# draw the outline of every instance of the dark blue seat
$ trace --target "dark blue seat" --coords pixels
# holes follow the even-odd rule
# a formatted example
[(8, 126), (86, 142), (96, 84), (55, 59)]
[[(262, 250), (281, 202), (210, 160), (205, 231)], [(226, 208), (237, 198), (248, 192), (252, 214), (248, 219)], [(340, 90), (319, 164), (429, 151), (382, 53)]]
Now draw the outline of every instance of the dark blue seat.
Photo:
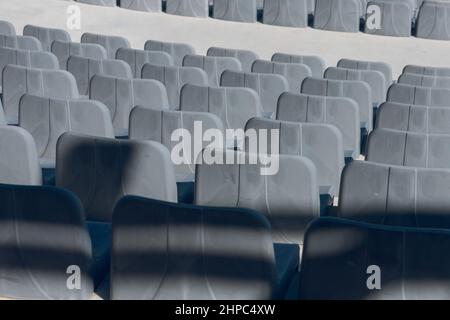
[[(92, 268), (93, 268), (90, 238), (86, 228), (84, 213), (80, 201), (71, 193), (65, 190), (52, 187), (32, 186), (0, 185), (0, 297), (11, 299), (61, 299), (66, 300), (91, 298), (93, 293)], [(69, 277), (76, 274), (78, 269), (79, 288), (73, 288), (67, 283), (75, 284), (69, 281)]]
[[(214, 299), (271, 299), (274, 293), (282, 296), (281, 289), (274, 289), (274, 282), (281, 283), (285, 288), (289, 286), (289, 280), (285, 280), (291, 271), (298, 267), (298, 247), (282, 245), (274, 252), (269, 222), (264, 216), (256, 212), (245, 209), (206, 207), (172, 203), (132, 196), (128, 196), (121, 199), (115, 208), (113, 217), (112, 256), (110, 295), (112, 299), (193, 299), (197, 300)], [(275, 255), (286, 260), (276, 266)], [(283, 274), (276, 277), (277, 271)]]

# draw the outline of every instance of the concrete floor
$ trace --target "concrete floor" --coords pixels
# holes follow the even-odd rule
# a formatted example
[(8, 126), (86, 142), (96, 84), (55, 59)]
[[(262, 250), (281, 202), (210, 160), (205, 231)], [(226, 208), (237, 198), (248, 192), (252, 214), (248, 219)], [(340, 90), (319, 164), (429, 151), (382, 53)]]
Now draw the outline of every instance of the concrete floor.
[(119, 8), (110, 8), (87, 5), (65, 0), (0, 0), (0, 20), (8, 20), (14, 24), (20, 34), (25, 24), (30, 24), (67, 29), (67, 9), (70, 4), (77, 4), (81, 9), (82, 30), (68, 30), (74, 41), (79, 41), (82, 33), (87, 31), (97, 33), (126, 36), (131, 42), (133, 47), (143, 49), (145, 41), (149, 39), (189, 43), (194, 46), (199, 54), (205, 54), (207, 49), (212, 46), (247, 49), (257, 52), (261, 58), (268, 59), (275, 52), (318, 55), (325, 59), (327, 66), (335, 65), (340, 58), (349, 58), (387, 62), (392, 66), (395, 79), (406, 64), (413, 64), (450, 67), (450, 42), (413, 38), (398, 38), (368, 35), (361, 33), (353, 34), (316, 30), (311, 28), (299, 29), (266, 25), (260, 23), (248, 24), (216, 20), (175, 16), (163, 13), (151, 13), (131, 11)]

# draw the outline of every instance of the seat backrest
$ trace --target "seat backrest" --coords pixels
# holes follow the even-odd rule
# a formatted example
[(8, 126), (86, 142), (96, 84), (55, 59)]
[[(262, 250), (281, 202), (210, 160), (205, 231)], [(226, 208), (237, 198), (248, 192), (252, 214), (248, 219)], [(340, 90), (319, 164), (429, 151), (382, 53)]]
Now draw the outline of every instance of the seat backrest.
[(373, 70), (361, 70), (349, 69), (333, 67), (328, 67), (324, 74), (324, 78), (328, 79), (341, 80), (356, 80), (366, 82), (370, 86), (372, 95), (371, 97), (372, 103), (378, 105), (386, 100), (387, 89), (384, 76), (381, 72)]
[[(195, 175), (195, 164), (201, 151), (208, 146), (210, 142), (203, 141), (203, 136), (198, 136), (196, 130), (201, 127), (204, 132), (211, 129), (219, 130), (222, 135), (226, 134), (221, 120), (213, 114), (202, 112), (193, 112), (158, 110), (141, 107), (138, 106), (133, 109), (130, 115), (130, 139), (155, 141), (164, 145), (170, 152), (172, 156), (172, 161), (175, 165), (175, 170), (177, 181), (181, 182), (188, 181), (194, 181)], [(175, 161), (174, 156), (181, 157), (182, 162)]]
[(316, 3), (314, 15), (314, 28), (334, 31), (353, 32), (359, 32), (359, 21), (361, 14), (361, 4), (359, 0), (316, 0)]
[(250, 210), (242, 209), (199, 207), (175, 204), (135, 197), (124, 197), (115, 208), (113, 223), (113, 237), (111, 283), (111, 298), (119, 300), (125, 299), (152, 300), (179, 299), (224, 299), (228, 300), (241, 299), (272, 299), (272, 280), (275, 275), (275, 261), (269, 223), (263, 216)]
[(45, 51), (51, 51), (51, 47), (52, 43), (56, 40), (70, 42), (71, 40), (70, 34), (66, 31), (62, 29), (48, 28), (31, 25), (26, 25), (23, 30), (23, 36), (32, 36), (36, 38), (41, 42), (42, 46)]
[(308, 0), (293, 1), (277, 0), (270, 0), (264, 1), (263, 18), (263, 23), (275, 25), (292, 27), (303, 28), (308, 26)]
[(65, 133), (58, 139), (57, 148), (56, 185), (74, 192), (80, 199), (84, 206), (88, 220), (110, 222), (116, 202), (125, 195), (133, 195), (146, 197), (154, 199), (173, 202), (177, 202), (177, 191), (174, 171), (169, 152), (165, 147), (156, 142), (123, 140), (111, 139)]
[[(314, 165), (309, 159), (298, 156), (282, 155), (276, 156), (279, 162), (279, 171), (273, 175), (262, 175), (262, 161), (250, 162), (252, 155), (236, 153), (232, 151), (227, 151), (216, 157), (223, 160), (222, 156), (227, 158), (237, 160), (233, 163), (223, 161), (227, 164), (198, 164), (196, 171), (195, 200), (196, 205), (246, 208), (253, 209), (267, 216), (272, 226), (273, 242), (303, 244), (303, 233), (308, 223), (319, 216), (319, 191), (317, 183), (317, 173)], [(238, 160), (243, 157), (244, 162)]]
[(304, 79), (312, 76), (311, 70), (308, 66), (304, 64), (275, 62), (262, 60), (256, 60), (252, 67), (252, 72), (255, 73), (274, 74), (278, 74), (284, 76), (288, 82), (289, 86), (289, 91), (295, 93), (299, 93), (300, 91), (301, 85)]
[(90, 86), (90, 82), (93, 76), (98, 75), (111, 76), (109, 77), (132, 79), (133, 75), (131, 68), (126, 62), (117, 60), (107, 59), (102, 59), (100, 60), (87, 58), (79, 56), (71, 56), (67, 63), (67, 70), (72, 73), (76, 80), (80, 95), (89, 95)]
[(210, 47), (207, 52), (207, 56), (222, 57), (232, 57), (238, 59), (241, 63), (243, 71), (247, 72), (251, 72), (252, 66), (255, 61), (259, 59), (258, 55), (254, 52), (250, 50), (234, 49), (215, 47)]
[[(258, 135), (257, 141), (253, 141), (256, 145), (245, 144), (245, 152), (251, 152), (253, 148), (259, 152), (263, 152), (260, 148), (263, 141), (267, 141), (264, 152), (271, 152), (277, 154), (296, 155), (305, 157), (311, 160), (317, 169), (317, 180), (321, 194), (328, 194), (332, 196), (338, 196), (341, 173), (344, 166), (344, 152), (342, 136), (341, 132), (334, 126), (326, 124), (303, 123), (286, 121), (273, 120), (261, 118), (254, 118), (249, 120), (246, 126), (246, 130), (254, 130)], [(272, 139), (276, 135), (279, 139)]]
[(447, 147), (450, 143), (450, 135), (440, 135), (400, 131), (388, 129), (377, 129), (372, 132), (368, 139), (366, 160), (375, 162), (394, 165), (429, 168), (450, 168), (450, 148)]
[(344, 153), (346, 157), (351, 157), (356, 160), (360, 153), (360, 130), (359, 109), (357, 103), (352, 99), (341, 97), (327, 97), (310, 95), (287, 93), (283, 93), (278, 100), (277, 115), (276, 120), (290, 121), (304, 123), (323, 123), (335, 126), (340, 130), (343, 140)]
[(309, 55), (294, 55), (283, 53), (276, 53), (272, 56), (271, 60), (275, 62), (292, 63), (297, 63), (307, 65), (311, 70), (312, 76), (318, 78), (322, 77), (325, 69), (325, 61), (321, 57)]
[(203, 86), (208, 86), (208, 75), (201, 69), (193, 67), (158, 66), (151, 64), (145, 64), (142, 69), (142, 79), (151, 79), (159, 81), (165, 85), (169, 101), (169, 105), (171, 109), (179, 109), (180, 105), (180, 94), (184, 85), (189, 84)]
[[(30, 68), (50, 69), (57, 70), (59, 69), (59, 64), (57, 59), (52, 53), (41, 51), (33, 51), (0, 47), (0, 69), (2, 71), (5, 66), (10, 64), (14, 65), (18, 65)], [(2, 85), (2, 80), (0, 76), (0, 88)]]
[(312, 223), (306, 232), (300, 276), (300, 299), (309, 300), (317, 299), (324, 300), (341, 300), (345, 299), (358, 300), (364, 299), (373, 300), (448, 299), (450, 290), (448, 282), (450, 275), (449, 269), (450, 260), (444, 252), (448, 252), (450, 245), (450, 235), (449, 231), (377, 226), (371, 224), (357, 223), (342, 219), (322, 218)]
[[(159, 51), (168, 53), (172, 58), (175, 66), (183, 66), (183, 60), (186, 55), (195, 55), (195, 49), (191, 45), (183, 43), (164, 42), (152, 40), (150, 40), (145, 43), (144, 49), (150, 51)], [(187, 2), (186, 0), (181, 2)]]
[(412, 74), (416, 74), (430, 76), (439, 76), (450, 77), (450, 68), (440, 67), (419, 66), (415, 65), (406, 65), (403, 70), (403, 74), (407, 74), (405, 73)]
[(242, 66), (238, 59), (230, 57), (217, 57), (194, 55), (185, 55), (183, 62), (183, 66), (188, 67), (195, 67), (199, 68), (203, 70), (207, 73), (208, 77), (209, 85), (213, 87), (220, 87), (221, 75), (225, 70), (240, 71), (242, 70)]
[(56, 146), (58, 138), (65, 132), (72, 132), (76, 133), (109, 138), (114, 138), (114, 132), (109, 111), (106, 106), (97, 101), (81, 99), (75, 100), (63, 100), (47, 98), (29, 95), (24, 95), (20, 101), (19, 110), (19, 125), (31, 133), (35, 141), (39, 157), (54, 161), (56, 157)]
[(2, 156), (0, 158), (0, 183), (4, 184), (25, 185), (38, 185), (42, 184), (42, 174), (37, 152), (33, 137), (25, 130), (19, 127), (9, 126), (0, 126), (0, 152)]
[(232, 21), (245, 22), (252, 23), (257, 22), (257, 5), (256, 0), (214, 0), (213, 15), (214, 19), (219, 19)]
[(107, 54), (106, 49), (101, 46), (97, 44), (85, 43), (68, 42), (60, 41), (54, 41), (51, 47), (51, 52), (57, 56), (61, 69), (67, 69), (67, 63), (70, 56), (78, 56), (87, 58), (91, 59), (95, 59), (99, 60), (107, 58)]
[(230, 88), (222, 87), (216, 88), (205, 86), (192, 85), (188, 84), (183, 87), (181, 91), (180, 102), (180, 108), (182, 111), (205, 112), (209, 112), (219, 117), (227, 129), (244, 129), (246, 124), (249, 119), (262, 116), (263, 110), (259, 96), (254, 90), (247, 88)]
[(435, 1), (427, 0), (421, 5), (417, 21), (417, 37), (422, 38), (441, 40), (450, 40), (449, 23), (450, 8), (450, 4), (445, 1)]
[(14, 25), (11, 23), (7, 21), (0, 21), (0, 33), (1, 35), (14, 36), (16, 35), (16, 31)]
[(432, 88), (419, 86), (415, 86), (400, 84), (392, 84), (388, 91), (387, 98), (387, 102), (395, 102), (399, 103), (419, 105), (438, 106), (450, 106), (450, 89), (436, 88)]
[(158, 109), (169, 109), (168, 99), (166, 90), (163, 84), (159, 81), (146, 79), (134, 79), (118, 78), (100, 75), (95, 75), (90, 82), (90, 99), (97, 100), (105, 104), (110, 111), (116, 136), (128, 136), (129, 115), (133, 107), (140, 106)]
[(392, 74), (392, 67), (388, 64), (384, 62), (374, 61), (353, 60), (351, 59), (342, 59), (338, 61), (337, 67), (349, 69), (364, 70), (369, 70), (380, 71), (384, 75), (387, 88), (392, 84), (393, 77)]
[(15, 49), (19, 49), (33, 51), (42, 51), (43, 49), (41, 42), (36, 38), (31, 36), (18, 36), (4, 35), (0, 35), (0, 47), (3, 47)]
[(77, 2), (84, 3), (92, 5), (102, 6), (111, 7), (115, 7), (116, 5), (116, 0), (77, 0)]
[(139, 0), (141, 1), (133, 0), (122, 0), (119, 4), (121, 8), (140, 11), (149, 12), (161, 12), (162, 10), (162, 2), (157, 0)]
[(116, 59), (124, 61), (128, 63), (132, 70), (134, 78), (141, 78), (142, 69), (145, 64), (151, 64), (161, 66), (173, 66), (173, 59), (168, 53), (159, 51), (153, 51), (139, 50), (128, 48), (119, 48), (116, 55)]
[(69, 72), (61, 70), (55, 70), (28, 68), (15, 65), (7, 65), (3, 70), (3, 99), (6, 118), (9, 124), (18, 124), (18, 116), (19, 102), (22, 95), (27, 94), (59, 99), (75, 99), (79, 98), (78, 90), (75, 78)]
[(366, 82), (351, 80), (334, 80), (314, 78), (306, 78), (302, 85), (301, 93), (312, 95), (328, 96), (333, 97), (345, 97), (353, 99), (358, 104), (360, 115), (361, 127), (365, 127), (370, 133), (373, 123), (373, 107), (371, 103), (371, 91), (370, 87)]
[(429, 76), (414, 74), (407, 73), (401, 75), (398, 80), (398, 83), (403, 84), (415, 86), (429, 87), (434, 88), (439, 88), (450, 89), (450, 77), (434, 76)]
[(201, 17), (205, 17), (205, 18), (209, 16), (209, 4), (208, 0), (166, 0), (166, 12), (170, 14), (180, 15), (184, 16)]
[(400, 0), (393, 1), (391, 0), (372, 0), (367, 3), (367, 8), (364, 32), (370, 34), (400, 37), (409, 37), (411, 34), (411, 28), (414, 15), (414, 10), (408, 1)]
[[(82, 205), (74, 195), (64, 190), (49, 187), (0, 185), (0, 229), (3, 236), (0, 242), (0, 269), (3, 276), (0, 281), (0, 296), (4, 299), (47, 300), (87, 300), (92, 298), (94, 287), (91, 273), (92, 255), (90, 238), (85, 226), (85, 220)], [(73, 284), (69, 277), (76, 273), (79, 277), (79, 289), (72, 288)]]
[(450, 224), (449, 214), (450, 200), (448, 196), (450, 189), (450, 169), (440, 169), (418, 168), (380, 164), (366, 161), (355, 161), (344, 169), (342, 176), (339, 205), (337, 212), (338, 217), (378, 224), (419, 227), (424, 228), (439, 228), (448, 229)]
[(450, 108), (446, 107), (433, 107), (386, 102), (380, 106), (377, 116), (377, 128), (391, 129), (411, 132), (435, 134), (450, 134)]
[(264, 111), (269, 115), (273, 115), (276, 111), (278, 98), (283, 93), (289, 91), (289, 85), (287, 79), (283, 76), (276, 74), (248, 73), (225, 70), (222, 74), (221, 81), (221, 86), (228, 87), (243, 87), (252, 89), (257, 92), (260, 97)]
[(81, 43), (91, 43), (98, 44), (102, 46), (106, 49), (108, 58), (111, 59), (116, 59), (116, 53), (119, 48), (131, 48), (130, 42), (126, 38), (118, 36), (103, 35), (90, 33), (84, 33), (81, 38)]

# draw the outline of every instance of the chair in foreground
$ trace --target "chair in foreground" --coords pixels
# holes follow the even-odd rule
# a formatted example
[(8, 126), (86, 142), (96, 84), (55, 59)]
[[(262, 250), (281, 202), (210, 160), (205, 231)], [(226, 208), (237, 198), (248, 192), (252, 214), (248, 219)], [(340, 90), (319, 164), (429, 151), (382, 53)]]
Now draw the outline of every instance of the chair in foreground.
[(125, 197), (115, 207), (113, 219), (113, 238), (110, 299), (169, 300), (187, 299), (192, 300), (231, 300), (238, 299), (245, 300), (272, 299), (273, 281), (275, 274), (275, 258), (269, 223), (263, 216), (250, 210), (240, 209), (200, 207), (169, 203), (136, 197)]
[(331, 218), (321, 218), (312, 223), (306, 232), (300, 277), (300, 299), (312, 300), (317, 299), (398, 299), (403, 300), (450, 299), (450, 257), (447, 253), (450, 248), (450, 232), (442, 230), (385, 227)]

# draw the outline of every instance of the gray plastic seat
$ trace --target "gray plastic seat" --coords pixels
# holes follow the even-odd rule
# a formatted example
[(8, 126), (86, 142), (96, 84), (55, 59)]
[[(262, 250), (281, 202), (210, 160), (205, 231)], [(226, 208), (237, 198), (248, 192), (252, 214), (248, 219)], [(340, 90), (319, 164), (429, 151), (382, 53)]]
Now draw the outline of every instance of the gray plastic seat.
[(450, 108), (446, 107), (435, 107), (412, 105), (387, 102), (380, 106), (377, 117), (377, 128), (393, 129), (396, 130), (421, 133), (438, 134), (450, 134)]
[[(203, 137), (194, 137), (195, 122), (200, 123), (204, 132), (210, 129), (215, 129), (219, 130), (224, 134), (224, 127), (221, 120), (215, 115), (210, 113), (200, 112), (171, 111), (151, 109), (137, 106), (133, 109), (130, 115), (130, 139), (143, 140), (149, 140), (161, 143), (172, 153), (177, 151), (186, 156), (186, 162), (181, 164), (174, 163), (177, 182), (185, 182), (194, 181), (195, 175), (195, 164), (199, 154), (210, 143), (200, 140), (192, 140), (195, 138), (200, 139)], [(175, 130), (186, 129), (190, 133), (191, 138), (183, 136), (182, 140), (173, 141), (172, 136)], [(182, 151), (174, 149), (183, 142)]]
[(166, 0), (166, 12), (170, 14), (185, 16), (198, 17), (203, 17), (205, 18), (209, 16), (209, 4), (208, 0)]
[(385, 79), (382, 73), (378, 71), (372, 70), (361, 70), (349, 69), (333, 67), (330, 67), (325, 70), (324, 77), (325, 79), (344, 80), (356, 80), (366, 82), (370, 86), (372, 95), (372, 103), (376, 106), (385, 101), (386, 101), (387, 85), (386, 87)]
[(210, 86), (215, 87), (220, 87), (221, 75), (225, 70), (240, 71), (242, 70), (242, 66), (238, 59), (230, 57), (216, 57), (196, 55), (185, 55), (183, 62), (183, 67), (195, 67), (199, 68), (203, 70), (207, 73)]
[(360, 0), (316, 0), (316, 3), (314, 15), (314, 28), (333, 31), (352, 32), (359, 32), (359, 21), (361, 14), (361, 5)]
[(276, 120), (290, 121), (304, 123), (323, 123), (335, 126), (340, 130), (343, 140), (344, 156), (356, 159), (360, 154), (360, 130), (359, 109), (357, 103), (352, 99), (341, 97), (327, 97), (301, 94), (283, 93), (278, 100), (277, 115)]
[(126, 38), (118, 36), (103, 35), (99, 34), (88, 33), (84, 33), (81, 37), (81, 43), (89, 43), (98, 44), (102, 46), (106, 49), (108, 58), (111, 59), (115, 59), (117, 50), (121, 48), (131, 48), (130, 42)]
[[(332, 196), (338, 196), (341, 173), (344, 166), (344, 152), (342, 135), (340, 131), (334, 126), (326, 124), (303, 123), (264, 119), (262, 118), (254, 118), (249, 120), (246, 126), (246, 130), (253, 129), (260, 133), (259, 139), (267, 139), (268, 144), (266, 152), (278, 153), (279, 154), (302, 156), (311, 160), (317, 169), (317, 182), (319, 186), (321, 194), (326, 194)], [(272, 130), (277, 131), (279, 137), (278, 141), (272, 141), (271, 136)], [(249, 152), (256, 146), (245, 145), (246, 151)], [(278, 143), (278, 148), (274, 147), (271, 142)], [(258, 130), (266, 130), (265, 134)], [(261, 152), (259, 148), (257, 152)]]
[(131, 110), (136, 106), (141, 106), (158, 109), (169, 109), (168, 99), (166, 90), (163, 84), (159, 81), (146, 79), (134, 79), (118, 78), (100, 75), (95, 75), (90, 82), (90, 99), (97, 100), (105, 104), (109, 109), (113, 123), (115, 135), (119, 137), (128, 135), (129, 117)]
[(159, 81), (165, 85), (168, 96), (170, 109), (174, 109), (176, 110), (180, 108), (180, 93), (184, 85), (189, 84), (203, 86), (208, 86), (208, 78), (206, 73), (202, 69), (191, 67), (158, 66), (150, 64), (145, 64), (142, 69), (142, 79), (151, 79)]
[(277, 74), (272, 74), (250, 73), (230, 71), (227, 70), (223, 72), (221, 79), (221, 86), (228, 87), (244, 87), (252, 89), (256, 91), (260, 97), (265, 115), (272, 117), (276, 111), (278, 98), (283, 93), (289, 91), (289, 85), (286, 78)]
[(439, 76), (450, 77), (450, 68), (440, 67), (421, 66), (413, 65), (406, 65), (403, 70), (403, 74), (409, 73), (422, 75), (429, 76)]
[(291, 27), (303, 28), (308, 26), (308, 0), (268, 0), (264, 1), (263, 18), (263, 23), (267, 24)]
[(379, 164), (371, 162), (364, 162), (356, 161), (349, 165), (343, 172), (339, 207), (337, 213), (339, 218), (345, 218), (363, 222), (407, 227), (436, 228), (449, 229), (450, 223), (449, 215), (450, 201), (448, 196), (450, 189), (450, 169), (439, 169), (417, 168)]
[(162, 10), (162, 1), (160, 0), (121, 0), (120, 3), (120, 7), (122, 8), (140, 11), (151, 12), (161, 12)]
[(436, 88), (450, 89), (450, 77), (430, 76), (406, 73), (401, 75), (398, 80), (398, 83), (403, 84), (417, 86)]
[(388, 91), (387, 98), (387, 102), (393, 102), (409, 104), (416, 105), (439, 106), (450, 106), (450, 89), (434, 88), (425, 87), (417, 86), (413, 86), (401, 84), (392, 84)]
[(213, 16), (215, 19), (219, 19), (232, 21), (252, 23), (257, 22), (257, 5), (256, 0), (214, 0), (213, 12)]
[(33, 51), (42, 51), (43, 49), (41, 42), (36, 38), (31, 36), (16, 36), (4, 35), (0, 35), (0, 47), (3, 47), (15, 49), (19, 49)]
[[(0, 295), (2, 300), (84, 300), (93, 299), (94, 284), (91, 272), (92, 254), (90, 237), (85, 226), (84, 214), (80, 201), (69, 192), (55, 188), (30, 186), (22, 186), (0, 185), (0, 221), (2, 237), (0, 243), (0, 268), (2, 276), (0, 282)], [(79, 278), (79, 289), (72, 288), (73, 282), (70, 277), (75, 275), (75, 269)]]
[(27, 131), (19, 127), (9, 126), (0, 126), (0, 183), (3, 184), (26, 185), (42, 185), (42, 173), (36, 148), (33, 138)]
[(371, 101), (371, 90), (368, 84), (362, 81), (344, 80), (335, 80), (312, 78), (306, 78), (302, 85), (301, 93), (313, 95), (336, 97), (346, 97), (354, 100), (358, 105), (360, 114), (361, 128), (366, 128), (369, 133), (372, 129), (373, 123), (373, 109)]
[(236, 49), (232, 49), (216, 47), (210, 47), (207, 52), (207, 56), (220, 57), (232, 57), (237, 59), (241, 62), (242, 70), (246, 72), (251, 72), (252, 66), (255, 61), (260, 58), (258, 56), (255, 52), (248, 50)]
[(441, 40), (450, 40), (450, 3), (443, 1), (434, 1), (428, 0), (424, 1), (420, 9), (417, 21), (417, 37), (422, 38)]
[(3, 99), (5, 115), (9, 124), (18, 124), (19, 102), (23, 94), (31, 94), (46, 97), (60, 99), (77, 99), (79, 96), (76, 81), (72, 74), (62, 70), (53, 70), (29, 68), (13, 65), (7, 65), (3, 70)]
[(65, 133), (58, 139), (57, 148), (56, 186), (70, 190), (79, 197), (85, 209), (87, 219), (92, 221), (111, 222), (113, 210), (118, 200), (127, 195), (133, 195), (171, 202), (177, 202), (177, 191), (174, 170), (168, 150), (159, 143), (147, 141), (135, 141), (111, 139)]
[(87, 58), (78, 56), (71, 56), (67, 63), (67, 70), (75, 77), (80, 95), (89, 96), (90, 82), (94, 75), (102, 75), (120, 78), (126, 78), (130, 79), (133, 78), (131, 67), (126, 62), (117, 60), (103, 59), (100, 60)]
[(388, 129), (375, 129), (368, 138), (366, 159), (373, 162), (392, 165), (427, 168), (450, 168), (450, 135), (409, 132), (400, 131)]
[(173, 61), (170, 55), (166, 52), (154, 51), (139, 50), (127, 48), (119, 48), (116, 55), (116, 59), (124, 61), (128, 63), (132, 70), (134, 78), (141, 78), (142, 71), (142, 67), (147, 63), (160, 66), (169, 66), (173, 65)]
[(14, 25), (11, 23), (7, 21), (0, 21), (0, 33), (1, 35), (14, 36), (16, 35), (16, 31)]
[(70, 42), (71, 40), (70, 34), (66, 31), (61, 29), (47, 28), (31, 25), (27, 25), (24, 27), (23, 34), (25, 36), (32, 36), (36, 38), (41, 42), (42, 46), (45, 51), (51, 51), (51, 46), (53, 41), (57, 40), (61, 41)]
[[(59, 64), (57, 58), (52, 54), (48, 52), (38, 51), (32, 51), (0, 47), (0, 71), (7, 65), (18, 65), (30, 68), (35, 68), (48, 69), (59, 70)], [(0, 77), (0, 93), (2, 86), (2, 77)]]
[[(261, 175), (262, 164), (250, 164), (249, 155), (244, 153), (245, 164), (205, 164), (197, 165), (196, 174), (195, 197), (195, 204), (200, 205), (219, 207), (232, 207), (253, 209), (265, 215), (271, 223), (273, 241), (277, 243), (292, 243), (302, 245), (304, 232), (308, 223), (319, 216), (319, 189), (317, 183), (317, 173), (314, 165), (309, 159), (298, 156), (281, 155), (277, 156), (279, 163), (279, 171), (274, 175)], [(234, 159), (240, 155), (232, 151), (225, 151), (222, 156)]]
[(168, 53), (172, 58), (175, 66), (183, 66), (183, 60), (186, 55), (195, 55), (195, 49), (191, 45), (183, 43), (162, 42), (160, 41), (150, 40), (145, 43), (145, 50), (152, 51), (160, 51)]
[[(442, 230), (432, 230), (395, 227), (386, 227), (370, 224), (358, 223), (341, 219), (326, 218), (317, 220), (311, 224), (306, 233), (300, 276), (300, 299), (307, 300), (359, 300), (363, 299), (372, 300), (408, 300), (449, 299), (449, 267), (450, 261), (446, 253), (450, 246), (450, 232)], [(381, 274), (380, 289), (369, 289), (368, 284), (373, 284), (376, 267)]]
[(87, 58), (100, 60), (103, 59), (107, 59), (107, 54), (105, 49), (101, 46), (96, 44), (84, 43), (68, 42), (58, 41), (54, 41), (51, 47), (51, 52), (57, 56), (61, 69), (67, 69), (67, 65), (68, 59), (72, 56), (78, 56)]
[(63, 100), (53, 99), (28, 95), (24, 95), (20, 101), (19, 112), (19, 126), (27, 130), (33, 136), (42, 168), (55, 168), (56, 146), (58, 138), (66, 132), (71, 132), (101, 137), (114, 138), (114, 133), (110, 116), (109, 111), (104, 105), (97, 101), (81, 99), (75, 100)]
[(126, 197), (119, 202), (115, 209), (113, 223), (113, 236), (111, 284), (111, 299), (116, 300), (180, 300), (184, 299), (201, 300), (248, 300), (268, 300), (272, 298), (273, 282), (275, 275), (275, 259), (269, 224), (265, 218), (257, 213), (246, 209), (213, 208), (171, 204), (137, 197)]
[(321, 58), (317, 56), (303, 55), (293, 55), (282, 53), (276, 53), (272, 56), (271, 60), (275, 62), (290, 63), (294, 63), (307, 65), (311, 70), (312, 76), (318, 78), (322, 77), (325, 69), (325, 61)]
[(221, 87), (217, 88), (187, 84), (182, 88), (180, 98), (180, 108), (182, 111), (201, 112), (209, 112), (219, 117), (227, 129), (244, 129), (246, 124), (249, 119), (262, 116), (263, 110), (259, 96), (254, 90), (247, 88), (229, 88)]
[(295, 93), (300, 93), (301, 85), (304, 79), (312, 76), (311, 70), (308, 66), (304, 64), (275, 62), (262, 60), (256, 60), (252, 67), (252, 72), (255, 73), (274, 74), (278, 74), (284, 76), (288, 82), (289, 86), (289, 91)]
[(384, 62), (374, 61), (350, 60), (352, 59), (342, 59), (338, 61), (337, 67), (341, 68), (361, 70), (372, 70), (381, 72), (384, 75), (387, 88), (391, 85), (393, 80), (392, 73), (392, 67), (388, 64)]
[[(367, 9), (367, 15), (364, 32), (370, 34), (400, 37), (409, 37), (411, 34), (411, 26), (414, 15), (414, 10), (408, 1), (376, 0), (372, 0), (368, 2)], [(370, 15), (375, 15), (373, 20)], [(377, 8), (376, 11), (372, 9)], [(381, 16), (376, 17), (377, 14)]]
[(116, 5), (116, 0), (75, 0), (78, 2), (87, 4), (100, 6), (115, 7)]

